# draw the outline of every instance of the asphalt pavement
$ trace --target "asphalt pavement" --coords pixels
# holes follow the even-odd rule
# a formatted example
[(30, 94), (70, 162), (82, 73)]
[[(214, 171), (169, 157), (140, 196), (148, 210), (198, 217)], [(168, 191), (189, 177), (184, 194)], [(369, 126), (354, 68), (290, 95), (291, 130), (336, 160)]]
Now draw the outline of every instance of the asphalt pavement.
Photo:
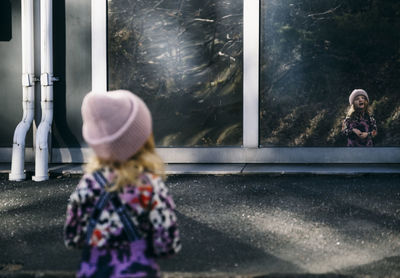
[[(181, 253), (169, 259), (159, 261), (165, 277), (234, 277), (238, 278), (285, 277), (324, 277), (400, 277), (400, 175), (395, 175), (270, 175), (171, 175), (166, 182), (175, 199), (183, 246)], [(73, 277), (79, 261), (80, 252), (66, 249), (63, 244), (62, 233), (67, 200), (79, 180), (79, 176), (54, 175), (48, 181), (36, 182), (29, 180), (21, 182), (9, 182), (7, 175), (0, 175), (0, 277)]]

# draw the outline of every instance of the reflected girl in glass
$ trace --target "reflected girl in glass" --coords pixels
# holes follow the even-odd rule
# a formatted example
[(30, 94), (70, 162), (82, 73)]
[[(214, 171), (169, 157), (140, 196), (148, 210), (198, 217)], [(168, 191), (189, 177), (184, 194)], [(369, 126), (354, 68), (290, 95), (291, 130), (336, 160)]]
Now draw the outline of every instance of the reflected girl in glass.
[(349, 102), (350, 106), (345, 119), (342, 126), (342, 132), (347, 138), (347, 147), (361, 147), (365, 146), (372, 147), (373, 145), (373, 139), (377, 134), (377, 128), (376, 121), (373, 116), (371, 110), (369, 106), (369, 99), (368, 95), (365, 90), (361, 89), (356, 89), (352, 91), (349, 97)]

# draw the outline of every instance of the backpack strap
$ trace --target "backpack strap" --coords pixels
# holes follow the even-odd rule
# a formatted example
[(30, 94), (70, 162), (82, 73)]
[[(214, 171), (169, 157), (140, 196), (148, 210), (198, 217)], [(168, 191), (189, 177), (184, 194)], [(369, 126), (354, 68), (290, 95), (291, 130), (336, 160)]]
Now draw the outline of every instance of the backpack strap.
[(155, 193), (154, 192), (154, 187), (153, 183), (150, 179), (146, 174), (143, 174), (142, 177), (148, 184), (152, 186), (153, 189), (152, 190), (151, 195), (149, 200), (147, 209), (148, 209), (147, 213), (150, 213), (152, 209), (153, 198)]
[[(118, 214), (122, 223), (123, 223), (124, 229), (129, 241), (132, 242), (142, 238), (137, 230), (137, 229), (125, 208), (116, 192), (107, 192), (109, 196), (109, 200), (110, 200), (114, 208)], [(93, 175), (95, 179), (100, 185), (103, 189), (105, 189), (108, 183), (107, 179), (104, 176), (101, 172), (102, 171), (97, 171), (93, 173)]]
[(102, 211), (105, 207), (109, 200), (110, 195), (107, 191), (103, 191), (98, 201), (97, 202), (89, 220), (88, 228), (87, 229), (85, 242), (88, 246), (89, 245), (91, 237), (93, 233), (94, 229)]

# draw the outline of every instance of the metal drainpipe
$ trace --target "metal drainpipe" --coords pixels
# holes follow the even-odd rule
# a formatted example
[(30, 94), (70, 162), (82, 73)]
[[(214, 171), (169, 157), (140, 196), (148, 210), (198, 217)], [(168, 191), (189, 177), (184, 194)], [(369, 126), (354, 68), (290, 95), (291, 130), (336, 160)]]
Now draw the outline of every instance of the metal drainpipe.
[(8, 180), (17, 181), (25, 180), (26, 176), (24, 172), (25, 148), (25, 141), (26, 135), (32, 123), (34, 116), (34, 100), (35, 82), (36, 80), (34, 74), (34, 38), (33, 21), (34, 17), (33, 0), (21, 0), (21, 16), (22, 50), (22, 77), (23, 99), (22, 103), (23, 109), (23, 114), (22, 121), (17, 126), (14, 133), (13, 142), (12, 157), (11, 172)]
[(35, 181), (41, 181), (48, 180), (48, 170), (49, 154), (48, 139), (51, 134), (51, 128), (53, 117), (53, 81), (57, 80), (53, 75), (53, 38), (52, 31), (53, 33), (52, 24), (53, 20), (52, 15), (52, 0), (41, 0), (40, 3), (41, 41), (41, 74), (40, 78), (41, 86), (41, 103), (42, 117), (36, 133), (35, 165), (35, 175), (31, 178)]

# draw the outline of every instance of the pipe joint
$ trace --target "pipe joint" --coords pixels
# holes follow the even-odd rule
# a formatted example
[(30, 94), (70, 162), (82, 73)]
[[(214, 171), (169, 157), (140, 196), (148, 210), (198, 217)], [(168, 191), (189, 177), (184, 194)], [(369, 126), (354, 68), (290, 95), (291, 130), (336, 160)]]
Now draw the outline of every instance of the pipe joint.
[(24, 108), (28, 111), (30, 112), (32, 109), (32, 112), (35, 108), (35, 104), (34, 101), (28, 99), (24, 99), (22, 105), (23, 103), (23, 108)]

